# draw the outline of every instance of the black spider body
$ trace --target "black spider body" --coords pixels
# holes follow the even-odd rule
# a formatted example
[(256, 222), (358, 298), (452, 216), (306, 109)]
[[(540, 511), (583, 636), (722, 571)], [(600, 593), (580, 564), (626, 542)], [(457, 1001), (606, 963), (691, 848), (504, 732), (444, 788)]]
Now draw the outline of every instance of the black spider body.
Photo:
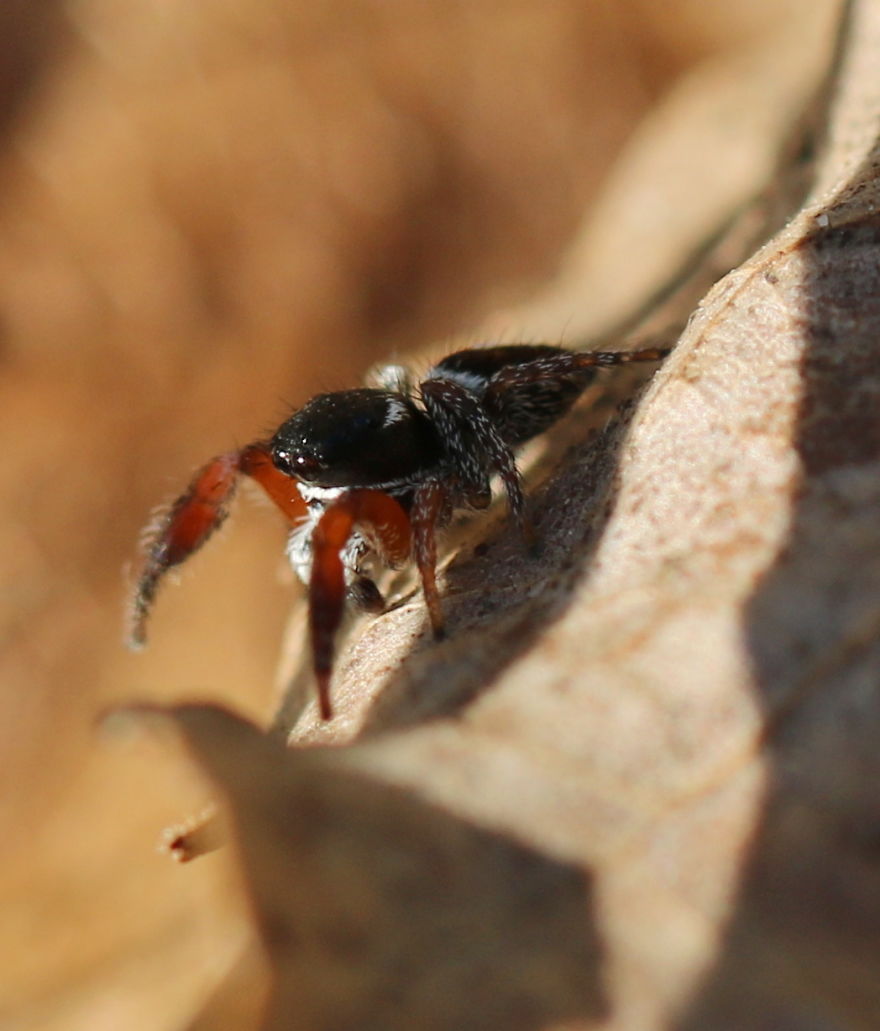
[[(448, 480), (455, 503), (483, 507), (487, 501), (492, 473), (506, 470), (511, 480), (515, 478), (510, 450), (544, 431), (566, 412), (595, 376), (595, 368), (554, 369), (553, 364), (571, 353), (546, 345), (515, 345), (455, 352), (433, 367), (417, 389), (391, 390), (364, 388), (318, 395), (283, 423), (269, 443), (274, 466), (306, 487), (299, 490), (308, 496), (310, 488), (378, 488), (410, 504), (415, 487), (429, 479)], [(517, 383), (516, 371), (527, 367), (532, 371), (537, 363), (547, 363), (547, 378)], [(313, 492), (316, 502), (324, 493)]]
[(418, 566), (435, 635), (442, 635), (443, 616), (435, 580), (436, 532), (458, 507), (484, 508), (490, 501), (492, 476), (499, 475), (515, 520), (526, 533), (525, 500), (513, 450), (546, 430), (566, 412), (594, 378), (598, 367), (661, 359), (666, 352), (659, 347), (627, 352), (576, 352), (548, 345), (508, 345), (458, 351), (442, 359), (416, 387), (398, 367), (388, 367), (379, 375), (380, 386), (318, 395), (287, 419), (270, 439), (217, 457), (200, 470), (156, 531), (134, 600), (133, 644), (143, 643), (146, 618), (161, 575), (201, 546), (225, 517), (240, 473), (255, 479), (293, 524), (287, 550), (292, 565), (309, 587), (313, 657), (323, 717), (330, 716), (329, 685), (334, 639), (346, 596), (369, 611), (383, 611), (384, 601), (371, 577), (371, 561), (394, 567), (411, 558)]

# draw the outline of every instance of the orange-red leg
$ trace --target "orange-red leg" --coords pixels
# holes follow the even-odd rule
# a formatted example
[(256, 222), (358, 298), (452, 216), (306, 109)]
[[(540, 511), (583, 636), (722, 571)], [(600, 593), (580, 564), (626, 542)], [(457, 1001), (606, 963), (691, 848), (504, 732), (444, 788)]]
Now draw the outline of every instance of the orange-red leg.
[(144, 645), (146, 637), (146, 623), (160, 582), (167, 570), (181, 563), (202, 546), (227, 517), (240, 474), (245, 474), (257, 481), (290, 521), (294, 521), (305, 514), (307, 508), (296, 487), (296, 482), (276, 469), (265, 445), (257, 443), (236, 452), (229, 452), (213, 459), (197, 471), (185, 492), (176, 500), (150, 536), (146, 558), (137, 583), (131, 609), (130, 645), (136, 648)]
[(291, 523), (295, 523), (306, 515), (307, 507), (297, 487), (297, 481), (279, 470), (273, 463), (267, 445), (260, 443), (247, 445), (238, 455), (238, 470), (257, 482), (273, 502), (284, 514)]
[(342, 618), (346, 593), (345, 570), (341, 555), (355, 528), (361, 528), (391, 566), (402, 564), (410, 553), (410, 533), (409, 520), (404, 510), (394, 498), (378, 490), (350, 490), (324, 511), (313, 532), (312, 541), (312, 568), (309, 586), (309, 613), (314, 669), (317, 684), (321, 719), (328, 720), (333, 716), (329, 690), (334, 656), (334, 640)]

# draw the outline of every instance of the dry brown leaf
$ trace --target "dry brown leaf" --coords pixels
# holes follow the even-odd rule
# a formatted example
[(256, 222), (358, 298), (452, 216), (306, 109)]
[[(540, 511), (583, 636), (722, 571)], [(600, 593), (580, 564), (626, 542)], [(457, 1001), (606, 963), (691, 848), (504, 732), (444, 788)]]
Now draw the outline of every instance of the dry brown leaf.
[(635, 412), (596, 440), (574, 444), (535, 499), (535, 519), (546, 548), (539, 562), (524, 556), (506, 528), (460, 551), (445, 575), (451, 639), (437, 646), (422, 638), (424, 615), (417, 600), (366, 627), (350, 649), (336, 688), (341, 723), (326, 730), (306, 719), (295, 740), (344, 739), (363, 727), (371, 739), (338, 751), (289, 753), (223, 712), (194, 708), (176, 713), (191, 745), (229, 800), (257, 920), (277, 979), (265, 1027), (653, 1028), (874, 1027), (880, 1010), (880, 869), (877, 858), (880, 703), (880, 432), (878, 358), (880, 334), (880, 2), (850, 3), (811, 193), (789, 224), (710, 292)]
[[(150, 853), (156, 826), (204, 800), (177, 764), (96, 752), (87, 730), (97, 708), (134, 693), (168, 700), (193, 691), (261, 713), (283, 592), (265, 587), (271, 542), (237, 537), (158, 613), (157, 650), (137, 666), (118, 656), (119, 567), (148, 505), (203, 455), (262, 426), (278, 396), (318, 388), (312, 376), (357, 365), (519, 295), (502, 277), (547, 274), (626, 132), (694, 56), (715, 53), (732, 24), (770, 25), (792, 0), (725, 11), (685, 0), (647, 17), (641, 4), (494, 5), (391, 7), (217, 0), (200, 5), (82, 0), (63, 6), (77, 42), (17, 100), (1, 163), (0, 296), (4, 327), (4, 522), (12, 591), (4, 595), (5, 681), (4, 755), (14, 789), (3, 802), (0, 1022), (16, 1028), (180, 1028), (213, 991), (194, 1028), (239, 1031), (253, 1026), (264, 980), (238, 900), (234, 849), (182, 869)], [(774, 260), (797, 270), (812, 245), (792, 235), (712, 298), (639, 410), (602, 430), (617, 399), (578, 414), (531, 455), (536, 512), (547, 545), (541, 563), (525, 559), (503, 516), (465, 527), (445, 579), (453, 638), (438, 649), (425, 640), (419, 599), (353, 632), (336, 687), (341, 718), (328, 729), (304, 719), (297, 740), (373, 739), (330, 754), (289, 754), (226, 715), (189, 708), (179, 718), (231, 806), (255, 912), (276, 971), (274, 1026), (314, 1026), (330, 1012), (358, 1027), (405, 1025), (407, 1011), (464, 1026), (661, 1028), (691, 1009), (693, 1027), (745, 1023), (742, 984), (750, 981), (771, 1025), (845, 998), (823, 993), (803, 950), (834, 947), (833, 987), (846, 985), (854, 1027), (865, 1008), (871, 881), (867, 760), (808, 717), (874, 639), (874, 613), (851, 600), (870, 595), (870, 465), (835, 468), (855, 426), (871, 449), (870, 362), (831, 365), (817, 344), (813, 414), (802, 419), (797, 396), (805, 326), (843, 355), (852, 343), (796, 306), (786, 276), (752, 313), (748, 299)], [(768, 99), (754, 119), (730, 92), (711, 144), (700, 145), (723, 74), (691, 79), (693, 147), (661, 120), (628, 150), (622, 210), (599, 209), (564, 295), (534, 318), (510, 309), (491, 323), (504, 337), (603, 330), (763, 185), (781, 128), (794, 123), (822, 55), (822, 20), (835, 4), (818, 1), (779, 37), (779, 60), (750, 63), (749, 94)], [(874, 105), (856, 94), (839, 101), (834, 133), (850, 125), (846, 173), (828, 158), (821, 175), (856, 186)], [(673, 138), (697, 171), (687, 180), (662, 159), (641, 177), (630, 160)], [(843, 83), (875, 83), (867, 21), (853, 36), (864, 64)], [(848, 905), (852, 940), (833, 939), (823, 905)], [(699, 272), (711, 278), (741, 259), (742, 233)], [(780, 744), (789, 730), (819, 753), (813, 768)], [(847, 696), (867, 746), (870, 691)], [(793, 535), (794, 574), (781, 564), (803, 498), (810, 525)], [(819, 824), (803, 770), (830, 800)], [(801, 845), (813, 868), (790, 871), (791, 841)], [(831, 224), (813, 242), (826, 256), (836, 252)], [(577, 282), (600, 269), (605, 282), (589, 297)], [(348, 936), (365, 901), (377, 920)], [(345, 962), (356, 938), (374, 963)], [(806, 503), (831, 476), (834, 495)], [(37, 34), (24, 57), (50, 48)], [(713, 160), (738, 175), (711, 176)]]
[(268, 513), (251, 515), (192, 579), (197, 591), (168, 592), (150, 654), (133, 658), (120, 647), (122, 575), (146, 515), (204, 455), (254, 435), (309, 391), (351, 382), (371, 359), (467, 323), (513, 285), (502, 278), (546, 277), (626, 132), (662, 85), (640, 83), (635, 50), (605, 0), (509, 4), (500, 18), (495, 4), (302, 2), (247, 0), (33, 3), (8, 0), (0, 21), (0, 322), (2, 326), (0, 549), (4, 588), (0, 600), (0, 744), (6, 785), (0, 812), (4, 848), (0, 863), (0, 1022), (72, 1031), (104, 1025), (147, 1031), (179, 1027), (221, 976), (246, 932), (226, 853), (182, 873), (153, 851), (156, 828), (203, 804), (205, 791), (152, 754), (122, 758), (95, 747), (95, 714), (118, 699), (202, 697), (232, 701), (253, 715), (266, 712), (289, 588), (275, 582), (284, 531)]

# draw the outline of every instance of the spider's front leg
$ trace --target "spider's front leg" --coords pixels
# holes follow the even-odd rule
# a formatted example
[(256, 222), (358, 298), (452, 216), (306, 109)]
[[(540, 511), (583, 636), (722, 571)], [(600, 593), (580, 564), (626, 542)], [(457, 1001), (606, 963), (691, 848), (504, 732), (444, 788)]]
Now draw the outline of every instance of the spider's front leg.
[(158, 587), (167, 571), (183, 562), (201, 547), (226, 519), (240, 476), (246, 475), (255, 480), (292, 523), (306, 515), (306, 507), (294, 480), (274, 467), (267, 444), (259, 442), (214, 458), (198, 470), (185, 491), (147, 532), (146, 556), (132, 599), (128, 642), (131, 648), (141, 648), (146, 642), (146, 624)]
[(352, 588), (347, 582), (344, 551), (353, 533), (358, 530), (368, 537), (385, 563), (393, 568), (404, 564), (412, 553), (417, 564), (434, 636), (439, 640), (443, 635), (443, 616), (436, 580), (436, 529), (447, 513), (448, 495), (442, 482), (429, 481), (416, 488), (410, 514), (389, 494), (373, 489), (353, 489), (342, 495), (325, 510), (314, 529), (311, 541), (312, 563), (309, 585), (309, 618), (314, 670), (318, 690), (320, 714), (325, 721), (333, 717), (329, 690), (333, 664), (335, 636), (341, 622), (346, 595)]
[(321, 719), (328, 720), (333, 717), (329, 690), (333, 664), (335, 636), (341, 622), (348, 586), (343, 554), (352, 534), (359, 529), (374, 543), (381, 557), (392, 567), (402, 565), (409, 556), (411, 548), (410, 518), (397, 500), (384, 492), (371, 489), (353, 489), (344, 493), (323, 512), (314, 529), (311, 540), (312, 562), (309, 583), (309, 619), (314, 671), (317, 684)]

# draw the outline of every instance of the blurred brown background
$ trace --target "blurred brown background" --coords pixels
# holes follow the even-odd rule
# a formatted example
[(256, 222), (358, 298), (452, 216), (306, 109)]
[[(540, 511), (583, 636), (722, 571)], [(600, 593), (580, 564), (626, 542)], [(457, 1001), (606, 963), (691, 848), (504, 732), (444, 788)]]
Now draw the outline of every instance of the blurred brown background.
[[(132, 657), (121, 648), (124, 572), (147, 514), (207, 456), (261, 434), (312, 392), (353, 384), (371, 362), (457, 334), (471, 341), (487, 323), (514, 340), (527, 321), (510, 313), (558, 273), (621, 148), (650, 109), (691, 69), (726, 51), (762, 45), (803, 13), (796, 0), (715, 4), (637, 0), (513, 0), (459, 4), (405, 0), (332, 0), (320, 5), (263, 0), (15, 2), (0, 7), (0, 419), (3, 431), (0, 753), (5, 786), (0, 803), (0, 1028), (170, 1028), (183, 1027), (248, 933), (224, 854), (179, 869), (153, 851), (158, 829), (201, 803), (201, 789), (182, 764), (150, 744), (131, 750), (103, 746), (93, 730), (97, 714), (117, 701), (201, 697), (225, 700), (262, 721), (269, 712), (278, 644), (293, 589), (281, 569), (282, 526), (273, 513), (254, 505), (198, 560), (182, 589), (162, 593), (148, 653)], [(589, 324), (591, 314), (557, 299), (558, 333)]]

